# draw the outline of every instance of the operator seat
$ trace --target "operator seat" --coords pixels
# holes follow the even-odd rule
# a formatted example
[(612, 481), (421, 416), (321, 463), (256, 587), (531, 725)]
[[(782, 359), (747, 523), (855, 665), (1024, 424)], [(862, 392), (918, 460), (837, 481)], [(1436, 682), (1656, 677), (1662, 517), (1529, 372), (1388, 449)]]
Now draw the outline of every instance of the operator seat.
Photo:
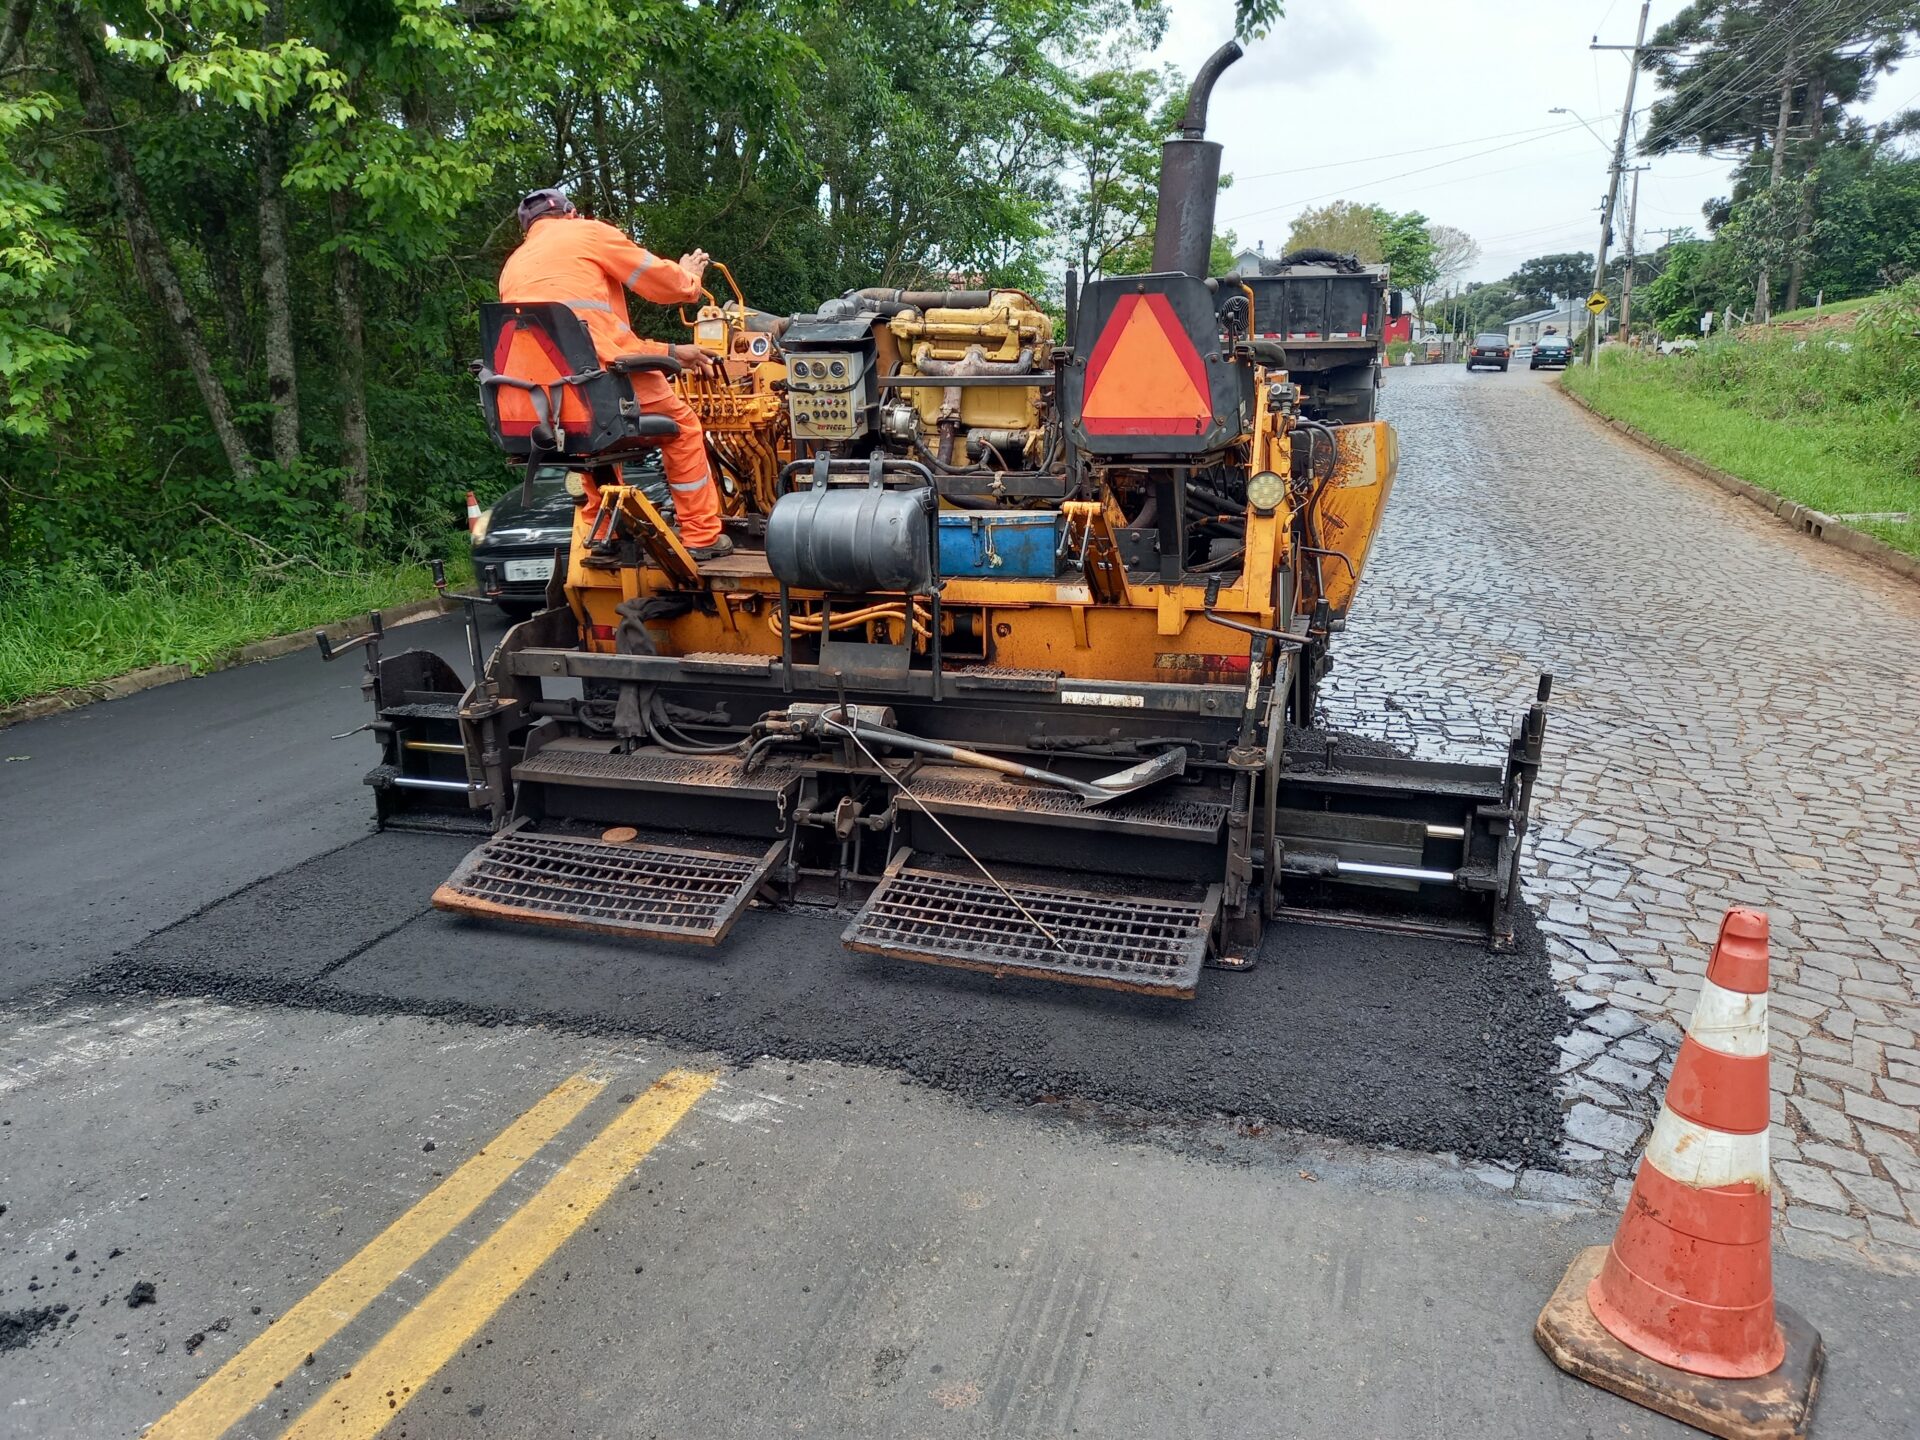
[(582, 319), (563, 302), (486, 302), (479, 307), (484, 357), (475, 367), (490, 433), (506, 454), (528, 458), (529, 465), (558, 462), (578, 467), (654, 447), (680, 433), (674, 420), (642, 411), (628, 376), (651, 371), (673, 377), (683, 372), (680, 362), (664, 354), (636, 353), (601, 362)]

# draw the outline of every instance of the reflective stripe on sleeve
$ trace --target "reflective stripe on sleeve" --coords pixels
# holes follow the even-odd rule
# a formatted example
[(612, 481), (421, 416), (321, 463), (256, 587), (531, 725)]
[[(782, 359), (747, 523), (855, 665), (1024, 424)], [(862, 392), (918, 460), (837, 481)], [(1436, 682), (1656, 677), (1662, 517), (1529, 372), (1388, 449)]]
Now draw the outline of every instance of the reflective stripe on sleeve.
[(635, 267), (625, 279), (624, 284), (627, 288), (631, 288), (643, 273), (657, 263), (656, 258), (649, 254), (644, 257), (639, 265)]

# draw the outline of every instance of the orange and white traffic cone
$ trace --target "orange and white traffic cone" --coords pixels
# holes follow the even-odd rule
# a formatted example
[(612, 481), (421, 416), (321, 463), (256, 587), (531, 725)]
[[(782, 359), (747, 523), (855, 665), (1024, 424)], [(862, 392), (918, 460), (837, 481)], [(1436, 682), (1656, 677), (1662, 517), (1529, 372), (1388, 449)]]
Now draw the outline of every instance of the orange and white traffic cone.
[(466, 506), (467, 520), (470, 536), (475, 534), (481, 518), (482, 512), (477, 500), (477, 494), (470, 489), (466, 498)]
[(1768, 927), (1764, 912), (1737, 907), (1727, 912), (1653, 1132), (1612, 1245), (1582, 1251), (1539, 1318), (1535, 1338), (1553, 1361), (1568, 1372), (1726, 1440), (1783, 1440), (1804, 1435), (1825, 1355), (1818, 1333), (1790, 1308), (1776, 1303), (1772, 1284), (1767, 1007)]

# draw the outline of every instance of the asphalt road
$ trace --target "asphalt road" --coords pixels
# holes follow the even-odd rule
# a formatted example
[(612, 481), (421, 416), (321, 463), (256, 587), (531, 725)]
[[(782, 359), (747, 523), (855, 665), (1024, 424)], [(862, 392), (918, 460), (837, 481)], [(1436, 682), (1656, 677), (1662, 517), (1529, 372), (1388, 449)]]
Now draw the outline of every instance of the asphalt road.
[[(367, 835), (367, 737), (328, 740), (365, 719), (355, 669), (299, 655), (6, 731), (0, 797), (10, 821), (0, 874), (13, 939), (0, 995), (0, 1435), (162, 1435), (623, 1436), (1678, 1436), (1689, 1432), (1559, 1375), (1530, 1343), (1532, 1318), (1579, 1245), (1605, 1240), (1611, 1217), (1519, 1198), (1557, 1141), (1551, 1072), (1558, 1005), (1537, 948), (1497, 962), (1465, 949), (1289, 928), (1252, 975), (1209, 975), (1201, 1001), (1177, 1008), (848, 957), (832, 916), (753, 914), (718, 953), (690, 954), (473, 926), (428, 910), (425, 897), (461, 850), (445, 837)], [(1912, 1280), (1782, 1258), (1781, 1289), (1825, 1331), (1832, 1356), (1817, 1434), (1917, 1435)], [(1377, 1148), (1378, 1141), (1505, 1160), (1503, 1166)], [(413, 632), (457, 656), (458, 631), (442, 620)]]

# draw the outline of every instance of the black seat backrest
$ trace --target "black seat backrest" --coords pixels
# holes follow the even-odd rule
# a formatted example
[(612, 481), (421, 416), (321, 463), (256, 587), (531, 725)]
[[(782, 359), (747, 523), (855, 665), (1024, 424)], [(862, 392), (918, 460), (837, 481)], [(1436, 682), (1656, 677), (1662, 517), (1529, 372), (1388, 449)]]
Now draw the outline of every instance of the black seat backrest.
[(486, 302), (479, 307), (483, 358), (479, 374), (484, 409), (491, 434), (507, 454), (573, 457), (608, 455), (655, 445), (677, 430), (669, 421), (642, 413), (627, 375), (608, 371), (598, 357), (590, 333), (578, 315), (562, 302)]

